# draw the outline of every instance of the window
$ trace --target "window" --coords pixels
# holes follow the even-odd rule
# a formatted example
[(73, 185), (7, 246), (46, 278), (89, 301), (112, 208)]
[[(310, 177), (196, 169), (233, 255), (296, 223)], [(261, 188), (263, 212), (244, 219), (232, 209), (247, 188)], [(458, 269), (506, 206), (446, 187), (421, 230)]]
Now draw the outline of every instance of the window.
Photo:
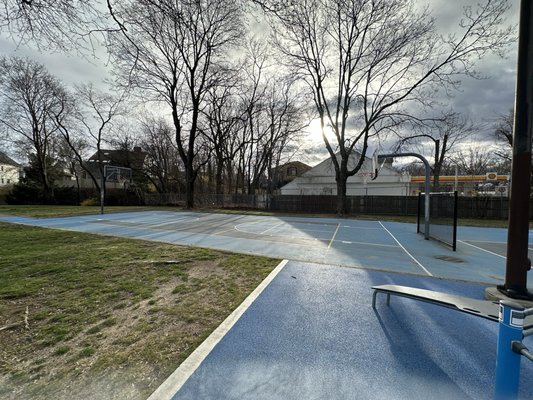
[(7, 179), (7, 184), (10, 184), (11, 182), (11, 180), (9, 179)]
[(291, 166), (287, 168), (287, 175), (290, 176), (297, 176), (297, 168), (293, 166)]
[(1, 178), (1, 184), (4, 184), (4, 178)]

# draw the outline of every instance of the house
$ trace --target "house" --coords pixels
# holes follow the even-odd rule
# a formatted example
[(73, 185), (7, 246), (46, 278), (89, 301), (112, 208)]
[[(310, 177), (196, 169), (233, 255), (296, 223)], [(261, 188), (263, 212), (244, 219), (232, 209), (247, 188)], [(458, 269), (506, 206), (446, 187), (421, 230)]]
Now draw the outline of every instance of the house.
[(98, 163), (99, 159), (101, 159), (102, 163), (114, 166), (130, 168), (133, 170), (142, 170), (147, 153), (143, 152), (140, 147), (134, 147), (133, 151), (125, 150), (108, 150), (102, 149), (94, 153), (87, 161), (88, 164), (94, 163)]
[(4, 153), (0, 152), (0, 186), (4, 186), (11, 185), (15, 184), (19, 182), (20, 164), (15, 161), (8, 156)]
[(290, 182), (299, 176), (310, 170), (312, 167), (302, 162), (298, 161), (292, 161), (279, 166), (273, 169), (271, 173), (274, 188), (278, 188)]
[[(405, 196), (410, 194), (410, 190), (411, 180), (409, 175), (403, 174), (394, 168), (390, 160), (382, 166), (376, 179), (372, 181), (373, 173), (372, 162), (370, 158), (365, 157), (362, 167), (357, 174), (348, 178), (347, 183), (347, 196), (366, 195)], [(337, 189), (334, 165), (330, 157), (328, 158), (300, 176), (291, 181), (280, 189), (282, 195), (337, 195)], [(353, 152), (348, 163), (349, 168), (353, 168), (359, 160), (362, 155), (358, 152)], [(340, 159), (340, 155), (336, 156)]]

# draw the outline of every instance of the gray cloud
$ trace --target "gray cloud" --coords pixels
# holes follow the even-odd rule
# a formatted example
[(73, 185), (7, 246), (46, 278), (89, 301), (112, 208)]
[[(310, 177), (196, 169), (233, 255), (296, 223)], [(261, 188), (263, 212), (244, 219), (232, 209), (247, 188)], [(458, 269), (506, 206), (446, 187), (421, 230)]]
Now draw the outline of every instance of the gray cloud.
[(104, 48), (97, 48), (95, 52), (95, 57), (87, 58), (83, 58), (75, 54), (53, 53), (45, 53), (23, 46), (16, 46), (11, 39), (0, 37), (0, 54), (8, 56), (17, 56), (22, 58), (26, 57), (41, 63), (54, 75), (66, 84), (70, 86), (91, 82), (98, 86), (104, 86), (103, 81), (109, 77), (110, 68), (105, 65), (106, 55)]

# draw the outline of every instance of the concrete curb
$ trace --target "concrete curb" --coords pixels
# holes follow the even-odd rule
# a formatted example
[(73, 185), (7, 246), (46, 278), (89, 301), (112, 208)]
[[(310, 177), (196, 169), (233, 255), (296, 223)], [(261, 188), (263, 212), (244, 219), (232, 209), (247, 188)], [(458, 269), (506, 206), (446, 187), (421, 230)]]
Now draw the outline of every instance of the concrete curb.
[(200, 365), (207, 356), (239, 319), (255, 300), (285, 266), (289, 260), (283, 260), (237, 308), (224, 320), (198, 348), (170, 375), (147, 400), (170, 400)]

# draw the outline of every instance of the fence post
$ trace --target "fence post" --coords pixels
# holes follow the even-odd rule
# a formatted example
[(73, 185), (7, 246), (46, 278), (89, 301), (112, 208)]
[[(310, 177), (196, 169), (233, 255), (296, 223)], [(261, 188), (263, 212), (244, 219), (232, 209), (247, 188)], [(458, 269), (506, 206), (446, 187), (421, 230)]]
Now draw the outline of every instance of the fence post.
[(512, 341), (521, 341), (523, 338), (523, 324), (524, 320), (523, 313), (524, 308), (519, 304), (506, 300), (500, 300), (499, 325), (496, 364), (495, 400), (509, 400), (517, 398), (519, 385), (521, 355), (512, 351)]

